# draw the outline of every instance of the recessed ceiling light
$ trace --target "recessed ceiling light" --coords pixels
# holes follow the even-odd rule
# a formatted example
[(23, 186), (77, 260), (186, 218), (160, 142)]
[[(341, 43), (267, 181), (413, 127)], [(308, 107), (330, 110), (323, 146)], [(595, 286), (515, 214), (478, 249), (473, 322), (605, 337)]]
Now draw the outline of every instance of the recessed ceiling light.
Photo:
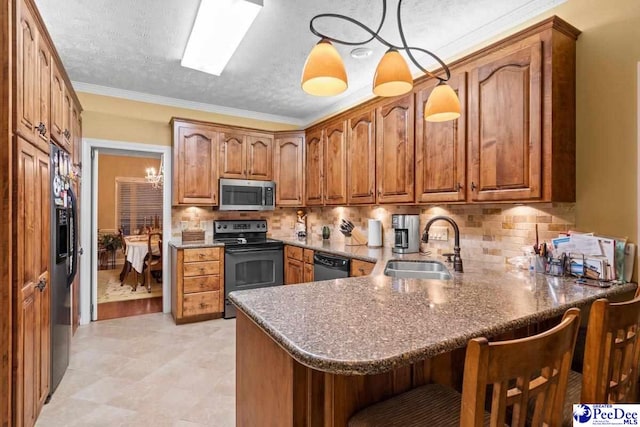
[(372, 49), (365, 47), (360, 47), (352, 50), (350, 54), (354, 59), (363, 59), (368, 57), (372, 55), (373, 52)]
[(182, 66), (219, 76), (234, 53), (263, 6), (263, 0), (201, 0), (197, 15), (181, 62)]

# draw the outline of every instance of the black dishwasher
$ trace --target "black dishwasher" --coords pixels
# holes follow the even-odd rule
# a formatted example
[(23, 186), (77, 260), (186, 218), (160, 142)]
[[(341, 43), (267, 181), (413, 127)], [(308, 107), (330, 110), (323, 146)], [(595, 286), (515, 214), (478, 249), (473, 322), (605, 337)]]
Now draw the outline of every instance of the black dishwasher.
[(316, 253), (314, 256), (314, 281), (328, 280), (349, 277), (350, 260), (343, 257), (321, 253)]

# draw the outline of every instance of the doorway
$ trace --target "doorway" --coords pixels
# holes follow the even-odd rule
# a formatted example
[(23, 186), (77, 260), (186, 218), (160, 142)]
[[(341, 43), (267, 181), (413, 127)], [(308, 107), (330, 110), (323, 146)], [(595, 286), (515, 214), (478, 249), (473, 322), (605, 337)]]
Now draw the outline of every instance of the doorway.
[[(171, 147), (159, 146), (126, 142), (84, 139), (83, 178), (83, 211), (91, 213), (81, 218), (81, 229), (90, 231), (82, 234), (81, 240), (85, 255), (81, 261), (80, 312), (80, 323), (155, 312), (169, 312), (171, 304), (167, 256), (168, 242), (171, 235), (171, 208), (170, 195)], [(156, 176), (162, 174), (162, 181), (147, 180), (147, 171), (153, 169)]]

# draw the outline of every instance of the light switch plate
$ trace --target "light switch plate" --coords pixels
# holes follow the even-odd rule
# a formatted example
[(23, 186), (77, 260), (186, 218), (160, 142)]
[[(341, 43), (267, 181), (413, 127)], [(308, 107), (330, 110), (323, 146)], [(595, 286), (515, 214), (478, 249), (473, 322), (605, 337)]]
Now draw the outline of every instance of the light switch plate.
[(429, 230), (429, 240), (432, 241), (447, 241), (449, 237), (448, 236), (448, 231), (449, 231), (448, 227), (444, 227), (432, 226)]

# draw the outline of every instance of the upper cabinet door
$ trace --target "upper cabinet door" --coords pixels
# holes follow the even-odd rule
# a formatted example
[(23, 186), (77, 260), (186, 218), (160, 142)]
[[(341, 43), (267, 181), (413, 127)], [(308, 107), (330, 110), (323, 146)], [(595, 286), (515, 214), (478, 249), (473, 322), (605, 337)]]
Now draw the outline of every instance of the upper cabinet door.
[(376, 158), (377, 170), (377, 182), (378, 190), (377, 203), (410, 203), (414, 201), (414, 110), (413, 93), (406, 96), (387, 101), (376, 108), (376, 140), (377, 154)]
[(49, 151), (50, 131), (51, 80), (51, 55), (49, 47), (43, 38), (39, 36), (36, 61), (37, 67), (37, 99), (36, 114), (37, 118), (35, 126), (36, 139), (39, 147), (47, 152)]
[(51, 93), (51, 137), (61, 145), (63, 141), (64, 126), (63, 122), (63, 110), (64, 83), (59, 70), (55, 62), (52, 62)]
[(276, 206), (303, 206), (304, 178), (304, 137), (301, 135), (293, 135), (291, 136), (283, 136), (276, 138), (275, 142), (274, 165), (274, 180), (276, 183)]
[(346, 204), (347, 200), (347, 176), (346, 167), (347, 143), (346, 121), (342, 120), (331, 124), (325, 127), (324, 159), (324, 177), (325, 183), (324, 190), (325, 204), (330, 205), (335, 205)]
[(35, 25), (35, 21), (27, 5), (23, 2), (19, 2), (19, 13), (20, 19), (19, 26), (17, 30), (16, 74), (17, 84), (16, 102), (17, 108), (17, 129), (20, 134), (31, 142), (35, 142), (36, 128), (38, 127), (37, 118), (37, 107), (38, 101), (37, 86), (37, 67), (36, 63), (37, 37), (37, 30)]
[(217, 165), (218, 143), (218, 133), (205, 126), (191, 125), (186, 123), (174, 122), (174, 161), (175, 165), (173, 183), (174, 204), (186, 204), (202, 206), (211, 205), (217, 205), (218, 183)]
[(306, 133), (306, 139), (305, 182), (305, 201), (307, 206), (319, 205), (323, 205), (323, 133), (320, 129)]
[(348, 204), (374, 204), (376, 200), (375, 193), (376, 156), (375, 135), (375, 110), (369, 110), (351, 116), (348, 120), (348, 149), (347, 160), (348, 170), (347, 172)]
[(70, 91), (65, 85), (64, 87), (62, 107), (62, 118), (63, 128), (61, 144), (71, 154), (73, 149), (71, 142), (71, 107), (72, 103)]
[(468, 195), (471, 201), (514, 200), (540, 199), (542, 192), (542, 113), (542, 44), (538, 39), (526, 46), (471, 70), (469, 92), (469, 151), (470, 155)]
[(273, 161), (272, 163), (273, 141), (273, 137), (268, 135), (254, 136), (247, 136), (247, 178), (253, 180), (264, 180), (271, 181), (273, 177), (272, 171)]
[(237, 133), (225, 133), (221, 134), (220, 147), (220, 178), (233, 178), (242, 179), (247, 177), (246, 160), (247, 156), (246, 143), (246, 135)]
[(461, 116), (456, 120), (441, 122), (429, 122), (424, 119), (424, 108), (431, 93), (439, 81), (431, 81), (416, 92), (416, 154), (415, 158), (416, 170), (416, 203), (425, 202), (432, 203), (465, 201), (466, 143), (466, 73), (462, 73), (452, 75), (448, 83), (457, 94), (461, 105)]

